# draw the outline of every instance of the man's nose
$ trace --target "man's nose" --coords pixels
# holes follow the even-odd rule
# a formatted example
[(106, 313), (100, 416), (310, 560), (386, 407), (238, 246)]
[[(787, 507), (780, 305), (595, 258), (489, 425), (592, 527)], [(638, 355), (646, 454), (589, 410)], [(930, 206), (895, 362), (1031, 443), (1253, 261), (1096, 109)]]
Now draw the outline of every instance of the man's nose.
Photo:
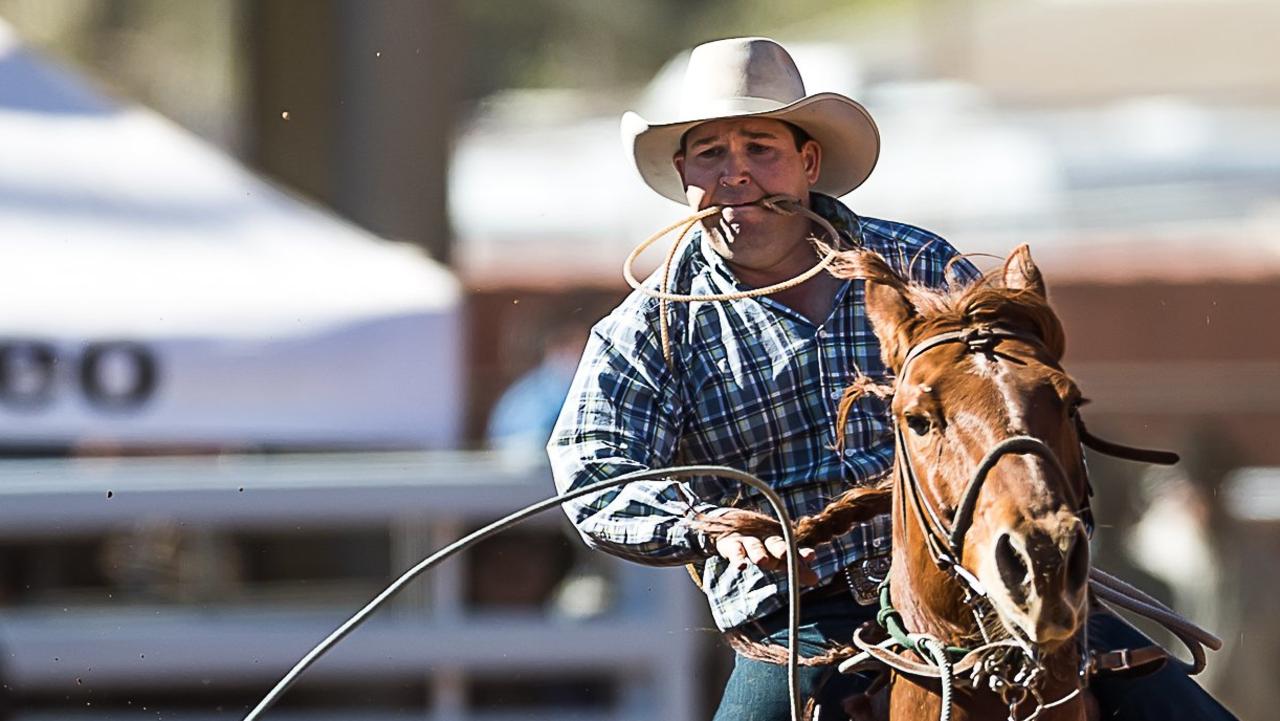
[(747, 186), (751, 181), (749, 160), (742, 148), (733, 147), (728, 149), (724, 156), (724, 160), (720, 182), (723, 187)]
[(720, 181), (724, 187), (731, 187), (745, 185), (750, 182), (750, 175), (744, 163), (731, 159), (726, 165)]

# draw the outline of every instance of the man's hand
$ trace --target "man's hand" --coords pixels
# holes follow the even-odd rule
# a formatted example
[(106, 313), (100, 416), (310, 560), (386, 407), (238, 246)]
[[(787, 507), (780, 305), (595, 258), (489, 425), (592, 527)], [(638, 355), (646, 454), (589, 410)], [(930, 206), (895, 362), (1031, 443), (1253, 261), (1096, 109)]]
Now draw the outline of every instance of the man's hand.
[[(774, 570), (785, 569), (787, 545), (783, 537), (779, 535), (768, 536), (764, 538), (736, 533), (727, 533), (720, 536), (715, 543), (717, 554), (726, 559), (740, 570), (746, 568), (747, 564), (753, 564), (764, 570)], [(799, 548), (801, 563), (797, 569), (800, 585), (806, 587), (815, 585), (819, 579), (809, 565), (816, 553), (812, 548)]]

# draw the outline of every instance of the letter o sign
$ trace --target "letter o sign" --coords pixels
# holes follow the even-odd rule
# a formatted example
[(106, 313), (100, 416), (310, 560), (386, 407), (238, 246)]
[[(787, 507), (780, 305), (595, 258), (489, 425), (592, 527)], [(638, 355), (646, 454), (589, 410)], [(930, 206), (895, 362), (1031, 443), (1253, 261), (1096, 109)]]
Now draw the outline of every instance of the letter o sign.
[(124, 410), (135, 408), (147, 401), (154, 393), (158, 379), (156, 360), (142, 344), (127, 342), (99, 342), (86, 345), (80, 362), (80, 383), (86, 399), (90, 404), (103, 409)]

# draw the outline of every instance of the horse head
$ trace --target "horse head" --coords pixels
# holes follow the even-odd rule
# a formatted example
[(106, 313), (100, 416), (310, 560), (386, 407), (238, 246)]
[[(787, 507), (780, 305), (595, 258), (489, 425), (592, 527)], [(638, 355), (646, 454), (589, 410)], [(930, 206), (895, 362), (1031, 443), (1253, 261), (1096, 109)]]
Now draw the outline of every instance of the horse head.
[(881, 344), (883, 360), (896, 379), (891, 405), (897, 448), (894, 494), (894, 598), (911, 598), (903, 612), (910, 622), (950, 637), (965, 636), (972, 619), (965, 611), (968, 590), (954, 580), (975, 576), (1008, 633), (1050, 652), (1076, 636), (1086, 617), (1089, 549), (1082, 513), (1087, 501), (1087, 479), (1074, 415), (1083, 400), (1078, 388), (1060, 366), (1065, 344), (1061, 324), (1047, 303), (1044, 282), (1025, 245), (1012, 252), (1000, 270), (967, 287), (943, 292), (907, 282), (877, 255), (862, 253), (847, 259), (838, 272), (865, 279), (867, 316)]
[[(891, 718), (920, 718), (947, 701), (950, 683), (927, 682), (931, 662), (935, 678), (949, 678), (951, 665), (968, 673), (972, 691), (955, 704), (970, 718), (1022, 718), (1024, 702), (1036, 719), (1085, 719), (1091, 704), (1082, 686), (1082, 675), (1096, 670), (1082, 643), (1088, 609), (1090, 566), (1087, 530), (1089, 484), (1081, 444), (1113, 456), (1162, 465), (1177, 462), (1177, 454), (1128, 447), (1091, 436), (1077, 413), (1085, 399), (1061, 366), (1066, 344), (1061, 323), (1048, 304), (1044, 281), (1025, 245), (1014, 250), (999, 269), (964, 287), (937, 289), (909, 281), (878, 254), (860, 250), (835, 252), (828, 268), (837, 277), (862, 280), (867, 320), (878, 339), (892, 385), (864, 375), (847, 390), (840, 406), (839, 428), (855, 402), (867, 393), (889, 397), (896, 457), (891, 479), (853, 487), (816, 514), (799, 519), (793, 528), (799, 545), (820, 545), (883, 513), (892, 513), (892, 564), (877, 623), (892, 637), (881, 642), (854, 635), (854, 646), (863, 652), (849, 658), (846, 646), (805, 662), (825, 666), (846, 657), (856, 667), (870, 658), (894, 669), (888, 689)], [(777, 530), (777, 520), (743, 509), (702, 521), (708, 533), (736, 532), (763, 537)], [(769, 645), (730, 635), (730, 643), (745, 656), (782, 663), (786, 658)], [(1203, 650), (1186, 639), (1218, 649), (1220, 641), (1199, 629), (1199, 636), (1180, 635), (1203, 669)], [(925, 665), (885, 649), (913, 650)], [(1107, 600), (1123, 600), (1111, 578)]]

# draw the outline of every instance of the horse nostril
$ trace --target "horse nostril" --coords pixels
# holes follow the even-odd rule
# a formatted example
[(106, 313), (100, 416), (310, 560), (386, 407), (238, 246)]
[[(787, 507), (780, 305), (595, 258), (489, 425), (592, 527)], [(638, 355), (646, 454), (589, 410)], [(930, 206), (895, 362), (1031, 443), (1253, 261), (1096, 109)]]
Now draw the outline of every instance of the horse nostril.
[(1090, 554), (1088, 537), (1082, 527), (1078, 527), (1067, 557), (1066, 579), (1067, 589), (1074, 591), (1083, 588), (1087, 582), (1090, 568)]
[(996, 560), (996, 564), (1002, 580), (1013, 601), (1018, 604), (1026, 603), (1030, 582), (1030, 569), (1023, 556), (1013, 545), (1009, 534), (1003, 532), (996, 542), (994, 551)]

